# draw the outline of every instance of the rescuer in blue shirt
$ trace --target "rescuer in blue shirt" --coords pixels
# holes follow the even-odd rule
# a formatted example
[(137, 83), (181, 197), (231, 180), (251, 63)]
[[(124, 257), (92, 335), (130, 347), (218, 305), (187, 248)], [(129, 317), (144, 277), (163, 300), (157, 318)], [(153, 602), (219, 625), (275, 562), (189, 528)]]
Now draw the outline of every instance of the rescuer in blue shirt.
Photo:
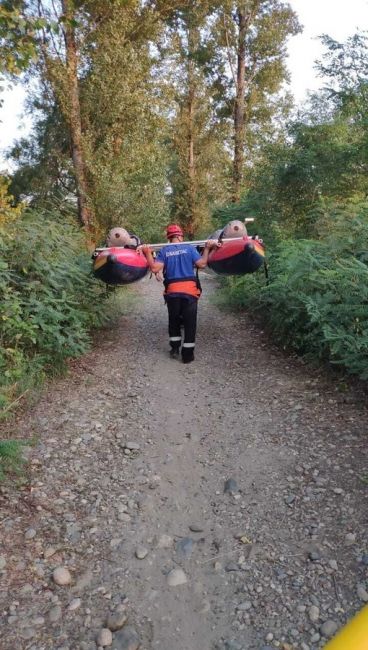
[[(194, 359), (194, 354), (197, 318), (197, 306), (201, 291), (197, 273), (197, 269), (202, 269), (206, 267), (210, 250), (219, 244), (211, 239), (207, 241), (201, 256), (193, 245), (183, 242), (183, 232), (179, 225), (171, 224), (166, 228), (166, 233), (169, 244), (161, 249), (154, 260), (149, 246), (140, 247), (147, 259), (148, 265), (153, 273), (163, 272), (165, 290), (164, 295), (168, 310), (169, 326), (169, 341), (171, 349), (170, 356), (174, 358), (178, 357), (181, 349), (181, 355), (183, 363), (191, 363)], [(181, 326), (184, 325), (184, 339), (182, 343)]]

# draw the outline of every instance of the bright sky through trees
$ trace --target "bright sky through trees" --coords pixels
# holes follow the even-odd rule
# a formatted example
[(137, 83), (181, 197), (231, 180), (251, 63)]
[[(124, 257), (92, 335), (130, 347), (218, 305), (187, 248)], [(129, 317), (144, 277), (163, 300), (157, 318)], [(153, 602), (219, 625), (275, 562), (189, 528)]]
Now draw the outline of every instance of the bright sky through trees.
[[(300, 21), (304, 28), (303, 33), (290, 39), (289, 48), (289, 67), (292, 78), (291, 89), (297, 101), (302, 102), (308, 90), (314, 90), (323, 85), (323, 81), (317, 77), (313, 67), (314, 61), (322, 55), (322, 48), (318, 38), (321, 34), (326, 34), (339, 41), (343, 41), (358, 30), (368, 30), (368, 0), (351, 0), (347, 3), (334, 0), (289, 0), (292, 7), (298, 15)], [(11, 145), (14, 139), (26, 134), (30, 124), (30, 118), (22, 115), (25, 92), (24, 88), (20, 85), (5, 91), (2, 95), (4, 102), (0, 110), (0, 166), (5, 167), (3, 155), (4, 150)]]
[(307, 90), (315, 90), (323, 85), (323, 80), (317, 77), (313, 66), (316, 59), (320, 58), (323, 51), (318, 35), (327, 34), (335, 40), (342, 42), (359, 30), (368, 30), (368, 0), (349, 0), (349, 2), (338, 2), (334, 0), (289, 0), (292, 7), (297, 14), (303, 27), (303, 32), (290, 40), (289, 47), (289, 66), (292, 76), (292, 91), (298, 103), (304, 100)]

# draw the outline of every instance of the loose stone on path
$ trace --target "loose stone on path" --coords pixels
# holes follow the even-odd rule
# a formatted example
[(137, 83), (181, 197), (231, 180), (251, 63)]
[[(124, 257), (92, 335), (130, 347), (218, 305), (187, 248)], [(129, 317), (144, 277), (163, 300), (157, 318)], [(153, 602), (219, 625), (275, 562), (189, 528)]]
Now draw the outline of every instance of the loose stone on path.
[(135, 553), (136, 558), (142, 560), (147, 556), (148, 552), (148, 551), (145, 547), (141, 546), (140, 546), (136, 548)]
[(103, 628), (98, 634), (96, 640), (96, 645), (104, 647), (111, 646), (113, 638), (110, 630), (106, 628)]
[(72, 580), (71, 574), (70, 574), (69, 570), (64, 567), (57, 567), (53, 572), (53, 579), (56, 584), (60, 586), (65, 586), (70, 584)]
[(130, 626), (126, 626), (123, 630), (117, 632), (113, 640), (112, 650), (139, 650), (140, 644), (140, 639), (134, 627)]
[(62, 611), (61, 606), (57, 605), (56, 606), (50, 609), (48, 613), (48, 616), (51, 623), (54, 623), (58, 621), (62, 618)]
[(189, 558), (192, 553), (193, 549), (193, 540), (189, 537), (184, 537), (176, 543), (176, 552), (180, 555), (184, 556), (185, 558)]
[(187, 583), (187, 579), (186, 575), (182, 569), (175, 569), (171, 570), (167, 577), (167, 582), (169, 586), (178, 586)]
[(126, 623), (128, 619), (124, 608), (121, 610), (117, 609), (114, 612), (109, 614), (106, 621), (106, 627), (110, 629), (113, 633), (114, 632), (122, 628)]
[(224, 493), (234, 494), (238, 492), (239, 489), (237, 483), (233, 478), (230, 478), (226, 480), (224, 487)]
[(320, 632), (324, 637), (329, 638), (334, 635), (337, 630), (339, 626), (338, 625), (335, 621), (331, 620), (326, 620), (320, 628)]

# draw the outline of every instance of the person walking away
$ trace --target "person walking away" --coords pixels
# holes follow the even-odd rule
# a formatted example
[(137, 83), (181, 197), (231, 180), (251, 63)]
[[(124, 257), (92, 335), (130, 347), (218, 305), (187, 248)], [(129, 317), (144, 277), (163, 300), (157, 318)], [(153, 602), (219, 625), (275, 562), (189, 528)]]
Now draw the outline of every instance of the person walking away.
[[(217, 241), (208, 240), (201, 256), (193, 245), (183, 242), (183, 232), (180, 226), (171, 223), (166, 230), (166, 234), (169, 244), (161, 249), (154, 260), (149, 246), (144, 245), (139, 248), (146, 257), (149, 267), (153, 273), (163, 272), (165, 289), (164, 296), (168, 311), (168, 322), (170, 350), (170, 356), (174, 358), (178, 357), (181, 349), (181, 355), (183, 363), (189, 363), (194, 361), (194, 355), (197, 319), (197, 306), (201, 291), (197, 270), (206, 268), (210, 250), (219, 245)], [(182, 323), (184, 327), (184, 339), (182, 343), (181, 327)]]

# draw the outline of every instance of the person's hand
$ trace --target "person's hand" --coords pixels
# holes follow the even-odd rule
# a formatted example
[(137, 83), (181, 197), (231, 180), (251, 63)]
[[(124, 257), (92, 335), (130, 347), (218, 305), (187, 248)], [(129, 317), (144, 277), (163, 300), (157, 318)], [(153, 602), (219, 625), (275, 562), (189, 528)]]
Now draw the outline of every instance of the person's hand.
[(150, 246), (146, 244), (144, 244), (137, 247), (137, 252), (143, 253), (147, 258), (147, 254), (151, 252)]
[(206, 241), (205, 248), (209, 249), (210, 250), (213, 248), (217, 248), (221, 247), (222, 243), (217, 240), (210, 239)]
[(161, 271), (160, 271), (155, 274), (155, 276), (157, 281), (159, 282), (163, 282), (163, 275)]

